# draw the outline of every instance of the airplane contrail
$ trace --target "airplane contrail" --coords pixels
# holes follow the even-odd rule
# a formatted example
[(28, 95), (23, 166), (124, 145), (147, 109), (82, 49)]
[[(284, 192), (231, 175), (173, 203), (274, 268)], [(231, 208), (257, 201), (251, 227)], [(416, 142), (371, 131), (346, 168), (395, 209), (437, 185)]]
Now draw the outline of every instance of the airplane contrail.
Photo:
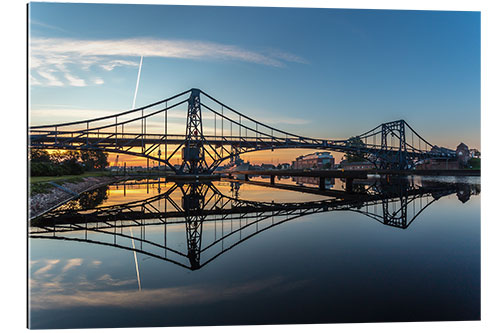
[[(134, 255), (135, 265), (138, 284), (139, 291), (141, 290), (141, 286), (139, 270), (137, 258), (137, 254), (135, 250), (135, 245), (132, 228), (130, 226), (130, 231), (132, 244), (134, 251), (133, 250)], [(143, 58), (143, 56), (141, 56), (138, 73), (133, 101), (132, 109), (134, 109), (135, 108), (136, 100), (138, 89), (140, 78), (142, 66)]]
[(143, 58), (143, 56), (141, 56), (140, 61), (138, 73), (136, 84), (135, 92), (134, 95), (132, 109), (134, 109), (135, 108), (136, 100), (138, 89), (140, 78), (142, 66)]

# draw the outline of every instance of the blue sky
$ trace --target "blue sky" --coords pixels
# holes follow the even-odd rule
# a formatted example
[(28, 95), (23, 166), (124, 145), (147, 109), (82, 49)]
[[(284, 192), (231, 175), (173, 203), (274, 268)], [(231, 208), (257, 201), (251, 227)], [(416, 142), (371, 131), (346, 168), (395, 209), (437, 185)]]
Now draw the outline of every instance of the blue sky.
[(140, 56), (144, 56), (141, 78), (136, 105), (145, 105), (193, 87), (197, 87), (247, 115), (279, 128), (303, 135), (324, 138), (346, 138), (363, 132), (383, 122), (404, 119), (431, 143), (454, 148), (462, 141), (472, 147), (480, 148), (480, 12), (470, 12), (304, 9), (284, 8), (216, 7), (30, 3), (31, 87), (31, 124), (43, 124), (92, 117), (129, 109), (132, 104)]

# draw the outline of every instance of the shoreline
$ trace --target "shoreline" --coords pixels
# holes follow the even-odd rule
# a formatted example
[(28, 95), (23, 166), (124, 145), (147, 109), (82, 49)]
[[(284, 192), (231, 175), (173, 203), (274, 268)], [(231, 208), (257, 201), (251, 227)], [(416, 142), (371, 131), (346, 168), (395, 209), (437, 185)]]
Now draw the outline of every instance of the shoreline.
[(57, 186), (55, 186), (46, 193), (40, 193), (30, 196), (29, 195), (28, 207), (29, 215), (28, 214), (29, 221), (41, 215), (56, 208), (65, 203), (77, 197), (83, 193), (124, 179), (124, 177), (108, 176), (95, 177), (91, 176), (85, 178), (81, 181), (76, 183), (69, 181)]

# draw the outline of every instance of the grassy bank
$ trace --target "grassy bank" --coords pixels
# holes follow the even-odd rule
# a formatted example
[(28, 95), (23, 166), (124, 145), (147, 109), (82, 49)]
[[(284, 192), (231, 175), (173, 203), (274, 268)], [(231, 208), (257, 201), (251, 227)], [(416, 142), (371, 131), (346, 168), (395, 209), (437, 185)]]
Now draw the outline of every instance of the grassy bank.
[(50, 182), (52, 181), (57, 183), (68, 182), (68, 181), (73, 182), (78, 182), (87, 177), (111, 176), (111, 172), (107, 171), (89, 171), (91, 172), (86, 172), (82, 174), (76, 175), (51, 176), (30, 177), (30, 184), (34, 184), (46, 182)]
[(94, 177), (111, 176), (112, 174), (108, 171), (92, 171), (77, 175), (50, 176), (30, 177), (30, 191), (31, 195), (49, 192), (54, 186), (48, 182), (54, 182), (60, 185), (67, 182), (76, 183), (83, 181), (84, 178), (90, 177)]

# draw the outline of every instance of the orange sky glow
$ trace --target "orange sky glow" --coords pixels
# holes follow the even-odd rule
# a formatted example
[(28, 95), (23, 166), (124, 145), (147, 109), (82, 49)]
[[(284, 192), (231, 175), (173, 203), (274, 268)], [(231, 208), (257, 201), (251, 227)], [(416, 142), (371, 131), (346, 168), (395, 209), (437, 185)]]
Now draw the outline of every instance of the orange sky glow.
[[(277, 149), (273, 151), (266, 151), (246, 153), (239, 155), (246, 162), (259, 165), (263, 163), (270, 163), (276, 165), (283, 163), (290, 163), (300, 156), (316, 152), (320, 150), (304, 149)], [(127, 167), (136, 166), (147, 167), (147, 159), (142, 157), (138, 157), (125, 154), (112, 154), (109, 154), (108, 161), (110, 166), (116, 166), (116, 156), (119, 155), (118, 160), (118, 166), (122, 167), (125, 162)], [(180, 153), (176, 153), (170, 161), (173, 165), (182, 163), (182, 158)], [(331, 152), (331, 153), (335, 160), (335, 163), (339, 163), (344, 155), (343, 153)], [(157, 166), (159, 162), (150, 160), (149, 165), (150, 167)]]

